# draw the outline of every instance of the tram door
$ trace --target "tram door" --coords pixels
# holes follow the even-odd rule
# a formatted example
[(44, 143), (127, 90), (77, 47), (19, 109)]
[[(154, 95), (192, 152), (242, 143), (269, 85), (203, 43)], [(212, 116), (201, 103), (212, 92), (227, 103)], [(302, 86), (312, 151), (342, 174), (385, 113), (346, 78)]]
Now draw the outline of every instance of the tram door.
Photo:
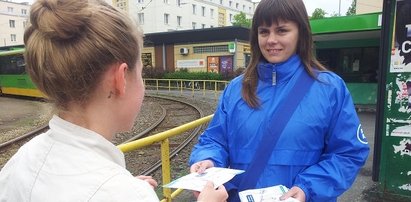
[(381, 69), (380, 81), (378, 89), (377, 114), (375, 147), (373, 166), (373, 179), (380, 182), (379, 193), (396, 198), (405, 199), (411, 202), (411, 11), (411, 0), (394, 0), (392, 1), (384, 1), (383, 14), (383, 21), (380, 59)]

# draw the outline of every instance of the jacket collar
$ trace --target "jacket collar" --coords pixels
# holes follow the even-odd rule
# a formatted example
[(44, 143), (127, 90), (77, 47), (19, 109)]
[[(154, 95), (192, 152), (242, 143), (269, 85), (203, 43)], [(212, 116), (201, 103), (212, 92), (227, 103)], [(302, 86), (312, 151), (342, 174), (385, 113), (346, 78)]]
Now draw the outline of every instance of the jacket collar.
[(285, 82), (289, 80), (295, 73), (295, 72), (301, 68), (303, 68), (300, 58), (298, 55), (294, 54), (287, 60), (283, 62), (279, 63), (269, 63), (265, 60), (260, 62), (257, 66), (258, 77), (261, 81), (269, 83), (273, 83), (273, 72), (275, 72), (276, 84), (280, 84)]

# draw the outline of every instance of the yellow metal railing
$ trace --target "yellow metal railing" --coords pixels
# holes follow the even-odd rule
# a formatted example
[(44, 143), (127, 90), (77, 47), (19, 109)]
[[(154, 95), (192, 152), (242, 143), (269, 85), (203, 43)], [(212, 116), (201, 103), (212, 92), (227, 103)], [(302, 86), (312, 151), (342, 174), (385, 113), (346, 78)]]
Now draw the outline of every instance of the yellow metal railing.
[[(212, 119), (213, 115), (207, 116), (180, 126), (174, 128), (151, 136), (140, 139), (127, 143), (119, 145), (118, 146), (119, 149), (124, 152), (128, 152), (148, 146), (158, 142), (160, 142), (161, 146), (162, 175), (162, 181), (163, 185), (171, 182), (170, 161), (169, 138), (180, 134), (191, 129), (198, 127), (208, 122)], [(167, 188), (163, 188), (163, 192), (164, 198), (161, 202), (169, 202), (179, 194), (183, 190), (178, 189), (171, 194), (171, 189)]]
[(200, 80), (178, 79), (156, 79), (144, 78), (144, 84), (146, 87), (146, 89), (150, 89), (158, 91), (162, 90), (175, 91), (180, 91), (181, 96), (184, 91), (191, 91), (191, 94), (194, 98), (195, 92), (202, 92), (202, 96), (206, 96), (206, 92), (213, 92), (216, 99), (218, 96), (220, 91), (224, 90), (228, 83), (228, 81), (214, 80)]

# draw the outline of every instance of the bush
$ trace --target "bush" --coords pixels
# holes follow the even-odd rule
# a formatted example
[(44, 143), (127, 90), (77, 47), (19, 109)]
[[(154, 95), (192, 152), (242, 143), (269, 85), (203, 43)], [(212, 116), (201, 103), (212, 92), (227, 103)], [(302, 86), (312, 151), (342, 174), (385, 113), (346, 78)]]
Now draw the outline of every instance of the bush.
[(165, 73), (163, 78), (168, 79), (179, 79), (198, 80), (223, 80), (223, 78), (221, 74), (208, 72), (189, 72), (185, 69), (182, 69), (182, 70), (171, 73)]
[(242, 74), (245, 69), (246, 68), (239, 68), (234, 71), (231, 71), (224, 74), (208, 72), (189, 72), (188, 69), (184, 68), (174, 72), (166, 72), (161, 68), (157, 67), (151, 68), (153, 67), (144, 67), (143, 70), (143, 78), (166, 79), (177, 79), (198, 80), (224, 80), (228, 81)]
[(142, 76), (144, 78), (153, 78), (160, 79), (164, 77), (165, 71), (160, 67), (143, 67)]

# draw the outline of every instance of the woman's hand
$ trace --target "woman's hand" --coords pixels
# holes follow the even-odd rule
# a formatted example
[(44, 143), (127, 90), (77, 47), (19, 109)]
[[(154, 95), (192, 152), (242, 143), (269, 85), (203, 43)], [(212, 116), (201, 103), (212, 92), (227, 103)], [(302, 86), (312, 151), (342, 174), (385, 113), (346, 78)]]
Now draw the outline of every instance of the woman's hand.
[[(214, 167), (214, 163), (210, 160), (204, 160), (195, 163), (191, 165), (190, 169), (190, 173), (194, 173), (195, 172), (199, 174), (203, 173), (207, 168)], [(193, 193), (196, 198), (198, 198), (200, 193), (196, 191), (193, 192)]]
[(220, 186), (216, 189), (214, 189), (214, 186), (212, 182), (208, 181), (207, 183), (199, 195), (197, 199), (198, 202), (225, 202), (227, 199), (228, 198), (228, 194), (224, 186), (222, 185)]
[(285, 200), (291, 197), (296, 199), (301, 202), (305, 202), (306, 201), (306, 197), (304, 191), (300, 188), (296, 186), (294, 186), (286, 193), (282, 196), (281, 195), (280, 200)]
[(210, 160), (205, 160), (197, 162), (192, 165), (191, 165), (190, 169), (190, 173), (191, 173), (195, 172), (200, 174), (204, 172), (207, 168), (214, 167), (214, 163)]
[(144, 181), (148, 182), (150, 186), (154, 189), (156, 187), (157, 187), (158, 184), (157, 183), (151, 176), (145, 176), (141, 175), (136, 177), (137, 178)]

